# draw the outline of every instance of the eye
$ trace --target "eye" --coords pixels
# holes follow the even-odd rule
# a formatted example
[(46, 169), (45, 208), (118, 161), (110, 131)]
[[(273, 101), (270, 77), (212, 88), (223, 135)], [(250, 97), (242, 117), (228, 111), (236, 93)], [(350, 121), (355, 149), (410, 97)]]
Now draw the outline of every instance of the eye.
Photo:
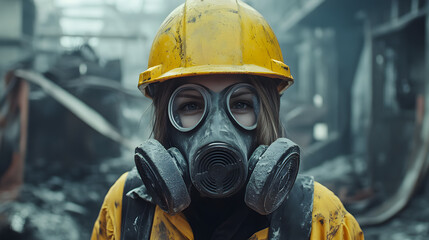
[(255, 89), (251, 85), (247, 84), (241, 84), (239, 83), (232, 88), (226, 97), (227, 97), (228, 102), (227, 106), (230, 114), (237, 123), (247, 130), (253, 130), (256, 126), (259, 109), (259, 98)]
[(190, 129), (194, 127), (200, 122), (204, 115), (206, 111), (206, 98), (204, 93), (204, 89), (198, 86), (190, 85), (178, 89), (172, 94), (169, 105), (169, 112), (168, 110), (169, 117), (173, 124), (178, 130), (183, 131)]
[(203, 106), (200, 105), (202, 104), (195, 102), (186, 102), (182, 104), (181, 104), (179, 108), (178, 109), (179, 114), (183, 114), (188, 115), (197, 113), (203, 110)]
[(230, 107), (232, 111), (239, 113), (242, 112), (253, 111), (253, 107), (251, 103), (246, 101), (236, 101), (232, 103)]

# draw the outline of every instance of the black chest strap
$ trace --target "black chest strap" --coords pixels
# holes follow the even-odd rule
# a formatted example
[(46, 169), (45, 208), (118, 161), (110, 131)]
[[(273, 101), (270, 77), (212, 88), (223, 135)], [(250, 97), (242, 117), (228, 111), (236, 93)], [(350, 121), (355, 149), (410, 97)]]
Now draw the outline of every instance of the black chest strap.
[(155, 208), (156, 206), (142, 199), (138, 198), (132, 198), (126, 194), (133, 189), (143, 184), (135, 168), (128, 173), (128, 175), (124, 186), (124, 190), (122, 198), (122, 207), (121, 230), (121, 240), (149, 239), (151, 231)]
[(311, 231), (313, 203), (314, 183), (313, 177), (299, 175), (287, 199), (275, 212), (271, 214), (270, 219), (269, 239), (278, 240), (309, 239)]

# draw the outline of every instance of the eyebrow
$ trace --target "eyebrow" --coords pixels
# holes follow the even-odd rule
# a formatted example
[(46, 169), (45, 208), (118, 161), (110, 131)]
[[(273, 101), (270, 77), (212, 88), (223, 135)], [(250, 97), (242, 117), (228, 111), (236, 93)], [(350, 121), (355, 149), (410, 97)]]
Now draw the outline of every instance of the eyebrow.
[(245, 95), (255, 95), (252, 91), (248, 90), (249, 91), (237, 92), (232, 94), (231, 97), (232, 98), (239, 97)]
[(178, 97), (185, 98), (196, 99), (200, 99), (204, 98), (202, 96), (198, 94), (186, 93), (181, 93), (176, 96)]

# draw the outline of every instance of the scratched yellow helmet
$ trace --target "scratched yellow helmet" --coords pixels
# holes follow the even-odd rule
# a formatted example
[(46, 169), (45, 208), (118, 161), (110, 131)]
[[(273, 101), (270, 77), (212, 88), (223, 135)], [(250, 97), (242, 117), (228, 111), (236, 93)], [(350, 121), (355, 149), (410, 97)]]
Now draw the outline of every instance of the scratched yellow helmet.
[(148, 63), (148, 69), (140, 74), (138, 88), (149, 97), (146, 87), (151, 83), (160, 82), (175, 78), (189, 76), (213, 74), (246, 74), (278, 79), (282, 80), (278, 86), (278, 91), (282, 92), (294, 82), (288, 66), (284, 64), (282, 54), (276, 37), (265, 19), (254, 9), (239, 0), (189, 0), (175, 9), (163, 22), (153, 42)]

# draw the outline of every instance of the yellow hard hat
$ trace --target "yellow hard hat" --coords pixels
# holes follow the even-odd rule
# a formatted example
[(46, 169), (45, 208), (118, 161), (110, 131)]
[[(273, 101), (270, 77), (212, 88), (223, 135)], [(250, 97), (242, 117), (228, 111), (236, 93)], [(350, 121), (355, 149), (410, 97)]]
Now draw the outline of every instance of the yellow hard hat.
[(289, 67), (283, 63), (283, 57), (277, 39), (268, 23), (255, 9), (238, 0), (186, 0), (186, 2), (175, 9), (163, 22), (153, 42), (148, 63), (148, 69), (140, 74), (138, 88), (149, 97), (146, 88), (150, 83), (160, 82), (179, 77), (214, 74), (246, 74), (260, 76), (282, 80), (278, 86), (280, 94), (293, 83)]

